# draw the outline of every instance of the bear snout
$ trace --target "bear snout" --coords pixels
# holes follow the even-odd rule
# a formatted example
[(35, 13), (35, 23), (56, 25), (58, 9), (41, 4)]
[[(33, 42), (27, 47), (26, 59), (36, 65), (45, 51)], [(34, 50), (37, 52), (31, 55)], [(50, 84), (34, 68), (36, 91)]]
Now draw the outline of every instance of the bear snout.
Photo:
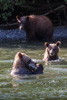
[(20, 30), (24, 28), (23, 27), (21, 24), (19, 27)]
[(37, 68), (35, 64), (29, 64), (29, 69), (33, 72), (37, 70)]
[(50, 56), (54, 56), (55, 54), (56, 53), (52, 50), (50, 50), (49, 54)]

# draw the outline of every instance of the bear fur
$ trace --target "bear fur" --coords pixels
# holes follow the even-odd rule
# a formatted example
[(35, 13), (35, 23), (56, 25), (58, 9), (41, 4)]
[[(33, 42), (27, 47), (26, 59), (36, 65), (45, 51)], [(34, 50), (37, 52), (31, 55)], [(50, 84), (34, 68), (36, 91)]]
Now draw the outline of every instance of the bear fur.
[(43, 72), (43, 66), (40, 64), (38, 64), (33, 61), (32, 60), (29, 56), (24, 53), (18, 52), (15, 56), (13, 65), (12, 70), (10, 74), (13, 75), (20, 75), (29, 74), (27, 75), (32, 74), (42, 74)]
[(61, 43), (62, 42), (58, 41), (54, 44), (50, 44), (46, 42), (45, 43), (46, 49), (44, 55), (43, 61), (49, 61), (58, 59), (58, 57), (59, 47)]
[(53, 25), (51, 21), (48, 17), (41, 15), (43, 16), (37, 15), (32, 15), (28, 16), (24, 16), (19, 19), (16, 15), (16, 18), (19, 24), (19, 28), (21, 29), (25, 29), (24, 30), (26, 33), (26, 40), (29, 41), (34, 40), (38, 40), (51, 41), (52, 39), (54, 29)]

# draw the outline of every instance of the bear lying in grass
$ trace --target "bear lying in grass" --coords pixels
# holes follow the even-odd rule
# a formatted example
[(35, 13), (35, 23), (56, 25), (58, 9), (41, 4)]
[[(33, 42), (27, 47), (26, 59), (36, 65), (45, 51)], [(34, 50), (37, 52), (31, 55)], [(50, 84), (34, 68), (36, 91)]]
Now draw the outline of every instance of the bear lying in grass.
[(50, 44), (46, 42), (45, 43), (46, 49), (44, 55), (43, 61), (49, 61), (58, 59), (58, 57), (59, 47), (61, 43), (62, 42), (58, 41), (54, 44)]
[(43, 41), (41, 40), (47, 41), (51, 41), (52, 39), (54, 29), (53, 25), (51, 21), (48, 17), (41, 15), (43, 16), (37, 15), (28, 15), (30, 16), (25, 16), (18, 18), (18, 16), (16, 16), (16, 18), (19, 24), (19, 28), (24, 30), (26, 33), (26, 40), (29, 41), (36, 40), (40, 40)]
[(32, 60), (29, 56), (23, 53), (18, 52), (15, 56), (15, 57), (12, 70), (11, 73), (11, 75), (23, 75), (28, 74), (26, 75), (35, 74), (42, 74), (43, 72), (43, 68), (42, 64), (38, 64), (33, 61)]

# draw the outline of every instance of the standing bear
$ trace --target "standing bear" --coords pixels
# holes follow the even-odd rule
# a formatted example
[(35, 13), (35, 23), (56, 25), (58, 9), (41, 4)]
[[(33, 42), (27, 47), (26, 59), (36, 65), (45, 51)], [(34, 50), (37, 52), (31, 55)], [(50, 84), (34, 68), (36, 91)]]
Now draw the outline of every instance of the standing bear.
[(58, 57), (59, 47), (61, 43), (62, 42), (58, 41), (54, 44), (50, 44), (46, 42), (45, 43), (46, 49), (44, 55), (43, 61), (49, 61), (58, 59)]
[(38, 40), (43, 41), (41, 40), (47, 41), (51, 41), (52, 39), (54, 29), (53, 25), (51, 21), (48, 17), (41, 15), (43, 16), (37, 15), (32, 15), (28, 16), (24, 16), (19, 19), (16, 15), (16, 18), (19, 24), (19, 28), (24, 30), (26, 33), (26, 40), (29, 41), (34, 40)]
[(14, 62), (13, 65), (12, 70), (10, 74), (13, 75), (23, 75), (28, 74), (26, 75), (35, 74), (43, 74), (43, 68), (42, 64), (38, 64), (33, 61), (32, 60), (29, 56), (24, 53), (18, 52), (15, 56)]

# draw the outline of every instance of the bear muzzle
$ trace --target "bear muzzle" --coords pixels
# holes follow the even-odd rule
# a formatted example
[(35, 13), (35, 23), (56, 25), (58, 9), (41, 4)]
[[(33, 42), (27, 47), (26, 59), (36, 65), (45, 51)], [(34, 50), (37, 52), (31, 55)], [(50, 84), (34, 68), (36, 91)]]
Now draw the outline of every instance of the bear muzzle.
[(20, 30), (24, 28), (23, 27), (21, 24), (19, 27)]
[(29, 69), (33, 72), (34, 72), (38, 69), (37, 68), (35, 64), (29, 64), (28, 67), (29, 65)]
[(50, 50), (49, 54), (50, 56), (54, 56), (55, 54), (56, 53), (52, 50)]

